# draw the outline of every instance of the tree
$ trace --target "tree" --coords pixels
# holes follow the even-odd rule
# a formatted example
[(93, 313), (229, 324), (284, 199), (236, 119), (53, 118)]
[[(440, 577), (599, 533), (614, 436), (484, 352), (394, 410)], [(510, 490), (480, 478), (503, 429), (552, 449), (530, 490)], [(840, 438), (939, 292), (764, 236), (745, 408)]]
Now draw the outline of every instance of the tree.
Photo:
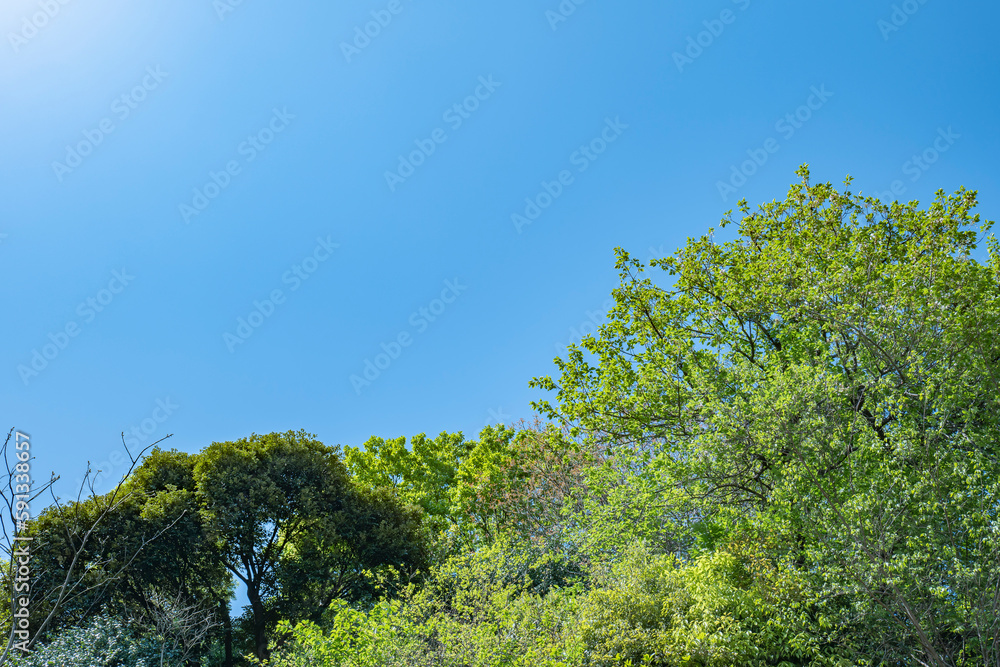
[(220, 551), (223, 564), (246, 586), (251, 608), (251, 621), (255, 655), (262, 660), (268, 658), (268, 633), (282, 614), (308, 618), (322, 612), (334, 598), (361, 590), (365, 576), (386, 566), (411, 571), (422, 566), (423, 552), (419, 515), (390, 496), (360, 492), (351, 481), (336, 448), (328, 447), (303, 431), (251, 436), (234, 442), (213, 443), (197, 456), (194, 473), (202, 516)]
[[(125, 617), (140, 617), (151, 626), (162, 624), (163, 600), (200, 600), (216, 609), (232, 597), (231, 577), (217, 558), (216, 546), (207, 540), (194, 491), (193, 456), (155, 448), (112, 493), (46, 509), (30, 524), (29, 531), (37, 591), (54, 590), (59, 582), (69, 580), (68, 593), (47, 627), (53, 630), (65, 625), (81, 626), (97, 615), (111, 613)], [(91, 526), (85, 535), (80, 536), (79, 526)], [(82, 564), (74, 574), (74, 563)]]
[(263, 594), (288, 546), (311, 526), (319, 517), (343, 511), (348, 480), (344, 468), (333, 450), (301, 431), (281, 434), (255, 435), (232, 442), (213, 443), (199, 455), (194, 471), (200, 505), (208, 529), (219, 548), (224, 566), (246, 586), (251, 607), (255, 654), (262, 660), (267, 658), (266, 630), (270, 621)]
[(370, 604), (381, 596), (392, 594), (421, 575), (430, 564), (429, 546), (422, 511), (416, 505), (405, 506), (387, 489), (351, 488), (348, 510), (317, 523), (296, 540), (279, 564), (275, 578), (277, 590), (294, 591), (294, 596), (283, 596), (278, 611), (283, 619), (318, 621), (334, 600)]
[(404, 502), (422, 507), (433, 530), (442, 531), (454, 522), (455, 516), (452, 493), (459, 467), (467, 454), (477, 443), (465, 441), (462, 433), (450, 434), (443, 432), (433, 439), (421, 433), (411, 439), (409, 449), (405, 437), (386, 439), (374, 436), (368, 439), (361, 448), (345, 447), (345, 462), (354, 480), (368, 489), (391, 489)]
[[(140, 463), (147, 451), (170, 436), (164, 438), (135, 453), (125, 448), (131, 462), (123, 478), (112, 491), (102, 496), (95, 494), (92, 471), (88, 466), (75, 501), (65, 503), (51, 491), (58, 477), (53, 473), (46, 483), (32, 489), (28, 464), (31, 460), (30, 447), (18, 432), (14, 451), (10, 449), (12, 428), (0, 450), (7, 467), (7, 482), (0, 491), (6, 510), (1, 524), (4, 536), (3, 550), (7, 558), (3, 575), (9, 603), (8, 614), (2, 620), (11, 625), (0, 657), (0, 664), (6, 662), (12, 650), (28, 650), (57, 626), (64, 617), (88, 618), (110, 585), (119, 581), (141, 552), (172, 528), (173, 522), (165, 523), (156, 531), (133, 543), (127, 553), (113, 553), (99, 537), (119, 511), (133, 499), (133, 492), (126, 488), (126, 481)], [(27, 509), (46, 493), (51, 493), (52, 504), (36, 517), (27, 517)], [(21, 610), (27, 610), (28, 617), (19, 617)]]
[(543, 591), (554, 585), (562, 585), (578, 575), (581, 569), (581, 520), (586, 497), (588, 474), (600, 458), (598, 454), (585, 448), (563, 430), (537, 419), (532, 423), (522, 421), (510, 426), (492, 425), (482, 429), (478, 440), (461, 462), (452, 493), (457, 513), (472, 535), (471, 547), (484, 547), (505, 544), (531, 555), (530, 577), (536, 590)]
[(146, 548), (125, 572), (120, 584), (115, 587), (115, 597), (123, 606), (137, 608), (159, 607), (163, 599), (198, 599), (217, 603), (230, 600), (232, 592), (231, 576), (220, 561), (217, 546), (208, 537), (205, 517), (200, 513), (194, 471), (197, 457), (182, 452), (154, 449), (126, 483), (131, 499), (116, 515), (114, 525), (102, 538), (112, 544), (111, 550), (125, 555), (131, 551), (131, 543), (161, 531), (164, 525), (171, 525), (172, 529)]
[[(208, 533), (205, 518), (200, 511), (194, 474), (196, 456), (174, 450), (166, 451), (154, 448), (127, 482), (132, 500), (121, 507), (102, 539), (110, 543), (109, 551), (124, 555), (130, 553), (133, 544), (161, 531), (168, 524), (171, 528), (143, 550), (109, 592), (109, 607), (122, 615), (136, 616), (155, 628), (186, 657), (203, 648), (210, 635), (215, 635), (220, 627), (228, 634), (229, 604), (233, 594), (232, 576), (221, 561), (217, 546)], [(222, 639), (228, 644), (231, 638), (225, 633)]]
[(510, 426), (486, 426), (475, 441), (466, 441), (461, 434), (443, 433), (432, 439), (421, 433), (411, 439), (408, 448), (406, 438), (387, 439), (372, 437), (360, 448), (346, 447), (345, 461), (354, 479), (365, 488), (386, 490), (424, 509), (428, 525), (436, 537), (437, 561), (461, 550), (492, 543), (503, 535), (519, 540), (533, 540), (539, 544), (555, 545), (565, 534), (561, 527), (570, 504), (579, 500), (570, 496), (583, 483), (583, 468), (589, 464), (590, 454), (560, 430), (538, 420), (533, 424), (522, 423)]
[[(806, 167), (784, 201), (767, 204), (752, 212), (744, 201), (735, 239), (717, 244), (712, 232), (648, 266), (617, 250), (622, 279), (608, 323), (557, 362), (560, 379), (537, 378), (532, 385), (557, 391), (557, 403), (536, 406), (553, 418), (564, 419), (608, 448), (641, 447), (653, 452), (664, 492), (682, 492), (706, 522), (725, 518), (780, 537), (789, 566), (813, 576), (818, 599), (829, 613), (862, 614), (868, 654), (886, 661), (938, 665), (1000, 664), (1000, 409), (1000, 344), (993, 334), (1000, 324), (1000, 254), (992, 238), (986, 266), (973, 258), (978, 242), (975, 193), (962, 189), (950, 197), (941, 192), (929, 207), (876, 201), (825, 184), (810, 185)], [(646, 275), (647, 269), (662, 271), (659, 283)], [(722, 228), (737, 224), (727, 215)]]

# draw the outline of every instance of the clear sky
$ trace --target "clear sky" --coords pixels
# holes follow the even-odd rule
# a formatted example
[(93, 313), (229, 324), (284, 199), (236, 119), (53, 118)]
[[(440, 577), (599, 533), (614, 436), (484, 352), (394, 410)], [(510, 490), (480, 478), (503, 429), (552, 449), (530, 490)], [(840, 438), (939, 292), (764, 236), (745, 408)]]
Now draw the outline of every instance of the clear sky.
[(172, 432), (171, 446), (188, 451), (251, 434), (305, 428), (328, 444), (359, 445), (368, 437), (461, 431), (473, 437), (485, 423), (531, 417), (529, 378), (554, 372), (553, 357), (600, 319), (615, 281), (613, 247), (622, 246), (643, 258), (668, 252), (715, 224), (743, 196), (753, 203), (783, 198), (798, 165), (809, 162), (816, 181), (855, 177), (855, 189), (927, 201), (936, 189), (977, 188), (986, 218), (1000, 214), (997, 125), (1000, 82), (996, 3), (934, 0), (765, 3), (761, 0), (695, 2), (514, 0), (485, 2), (262, 0), (4, 0), (0, 9), (0, 254), (4, 321), (0, 354), (0, 413), (6, 426), (30, 432), (39, 467), (76, 481), (88, 459), (120, 476), (120, 431), (144, 444)]

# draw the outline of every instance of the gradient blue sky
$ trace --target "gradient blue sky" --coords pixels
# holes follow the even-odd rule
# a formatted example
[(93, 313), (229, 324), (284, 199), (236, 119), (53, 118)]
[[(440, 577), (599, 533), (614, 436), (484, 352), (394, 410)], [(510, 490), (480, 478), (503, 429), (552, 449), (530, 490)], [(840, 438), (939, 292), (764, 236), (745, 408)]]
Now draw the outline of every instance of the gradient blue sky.
[[(997, 127), (1000, 80), (995, 36), (1000, 10), (994, 2), (896, 2), (768, 3), (758, 0), (695, 2), (562, 2), (574, 12), (556, 23), (560, 0), (489, 2), (364, 1), (351, 3), (184, 0), (157, 3), (107, 0), (4, 0), (0, 15), (0, 129), (0, 259), (4, 268), (0, 396), (2, 421), (32, 434), (38, 469), (53, 469), (75, 482), (88, 459), (119, 475), (120, 431), (136, 428), (143, 443), (173, 432), (171, 446), (188, 451), (253, 433), (304, 428), (329, 444), (360, 445), (367, 437), (462, 431), (472, 437), (486, 422), (531, 416), (529, 378), (553, 372), (552, 358), (592, 319), (599, 319), (615, 281), (613, 249), (618, 244), (646, 259), (707, 231), (742, 196), (754, 203), (783, 197), (798, 165), (810, 162), (816, 181), (855, 177), (855, 189), (883, 193), (896, 181), (903, 199), (929, 200), (937, 188), (977, 187), (985, 217), (996, 218), (1000, 204)], [(510, 219), (565, 169), (573, 180), (535, 222), (518, 230)], [(277, 289), (284, 301), (232, 353), (224, 337)], [(350, 380), (402, 333), (411, 344), (360, 394)], [(440, 128), (434, 152), (392, 192), (384, 174)], [(725, 202), (716, 184), (767, 144), (767, 161)], [(347, 61), (343, 46), (389, 5), (399, 13)], [(293, 270), (317, 249), (317, 237), (339, 245), (297, 289)], [(499, 83), (458, 126), (447, 110), (476, 93), (481, 78)], [(214, 173), (228, 185), (196, 216), (181, 214)], [(576, 151), (602, 135), (608, 119), (620, 123), (615, 142), (592, 161)], [(54, 166), (88, 135), (101, 141), (70, 171)], [(36, 376), (21, 373), (50, 340), (66, 343)], [(260, 152), (246, 141), (272, 124), (282, 128)], [(925, 171), (909, 161), (936, 145), (945, 149)], [(433, 301), (456, 279), (465, 289), (445, 308)], [(796, 126), (775, 124), (795, 111), (809, 118)], [(440, 312), (433, 322), (419, 314), (422, 307)], [(99, 313), (86, 300), (105, 300)]]

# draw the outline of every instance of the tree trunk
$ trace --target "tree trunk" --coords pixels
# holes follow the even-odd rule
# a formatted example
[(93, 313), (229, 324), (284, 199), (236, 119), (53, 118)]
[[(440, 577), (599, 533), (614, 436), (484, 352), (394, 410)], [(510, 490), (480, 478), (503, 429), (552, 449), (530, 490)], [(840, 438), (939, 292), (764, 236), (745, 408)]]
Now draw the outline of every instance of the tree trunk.
[(232, 629), (230, 613), (228, 601), (220, 601), (220, 610), (223, 622), (224, 660), (223, 667), (233, 667), (232, 644)]
[(265, 610), (260, 597), (258, 587), (247, 586), (247, 592), (248, 598), (251, 604), (252, 618), (255, 648), (255, 654), (258, 659), (264, 662), (268, 657), (268, 651), (265, 622), (266, 622)]

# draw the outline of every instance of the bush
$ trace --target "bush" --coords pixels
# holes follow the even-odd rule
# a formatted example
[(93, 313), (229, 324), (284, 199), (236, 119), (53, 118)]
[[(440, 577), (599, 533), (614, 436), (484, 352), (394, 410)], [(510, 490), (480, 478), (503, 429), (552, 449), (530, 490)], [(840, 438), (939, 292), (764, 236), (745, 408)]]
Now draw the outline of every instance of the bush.
[(578, 640), (576, 604), (581, 588), (551, 589), (544, 595), (532, 594), (528, 575), (519, 584), (511, 578), (520, 568), (505, 562), (498, 549), (487, 549), (488, 553), (452, 559), (437, 569), (425, 587), (408, 589), (399, 600), (382, 600), (367, 611), (355, 609), (340, 600), (332, 605), (324, 627), (308, 622), (282, 628), (291, 640), (271, 657), (270, 667), (439, 667), (450, 666), (493, 667), (568, 667), (582, 664), (582, 646)]
[(634, 547), (624, 559), (606, 572), (584, 602), (582, 637), (593, 665), (727, 667), (732, 665), (792, 667), (802, 665), (820, 666), (849, 664), (827, 634), (830, 626), (823, 616), (816, 616), (806, 592), (788, 570), (784, 570), (762, 558), (754, 549), (734, 544), (725, 549), (704, 554), (689, 564), (683, 564), (673, 555), (652, 555), (643, 547)]
[(838, 632), (813, 603), (810, 591), (793, 574), (760, 555), (758, 548), (735, 542), (686, 564), (671, 555), (652, 554), (643, 546), (633, 547), (622, 560), (596, 575), (589, 587), (553, 588), (541, 595), (533, 593), (529, 577), (519, 586), (503, 575), (509, 567), (497, 553), (455, 558), (437, 569), (425, 588), (408, 592), (401, 600), (382, 601), (367, 612), (336, 602), (324, 627), (309, 623), (285, 627), (292, 641), (275, 655), (271, 667), (729, 667), (733, 665), (752, 667), (831, 667), (852, 664), (837, 641)]
[[(19, 667), (160, 667), (162, 643), (135, 626), (109, 616), (97, 616), (84, 626), (67, 628), (58, 633), (52, 640), (26, 654), (16, 650), (11, 652), (11, 666)], [(162, 665), (177, 665), (178, 659), (170, 651), (164, 651)]]

